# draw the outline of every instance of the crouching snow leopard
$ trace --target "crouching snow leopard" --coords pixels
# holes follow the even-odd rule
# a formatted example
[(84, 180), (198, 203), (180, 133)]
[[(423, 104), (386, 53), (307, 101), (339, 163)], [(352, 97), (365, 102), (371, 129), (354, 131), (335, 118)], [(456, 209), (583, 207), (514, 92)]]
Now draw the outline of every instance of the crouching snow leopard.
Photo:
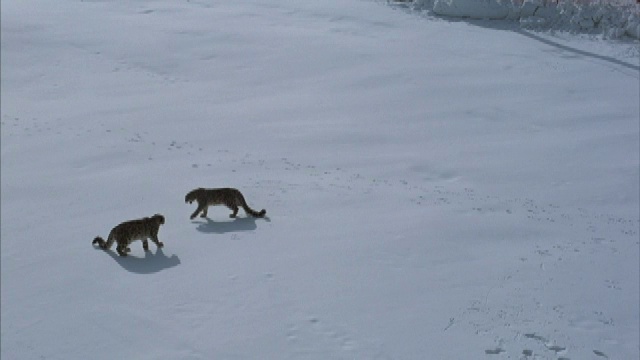
[(157, 237), (160, 225), (165, 223), (164, 215), (156, 214), (152, 216), (123, 222), (114, 227), (109, 234), (107, 241), (99, 236), (94, 239), (92, 243), (93, 245), (97, 244), (101, 248), (105, 250), (110, 249), (114, 242), (117, 242), (116, 250), (120, 256), (125, 256), (132, 250), (128, 247), (133, 241), (142, 240), (144, 250), (148, 252), (149, 248), (147, 239), (151, 239), (159, 248), (163, 247), (163, 243), (159, 241)]
[(266, 213), (265, 208), (258, 212), (250, 208), (247, 204), (244, 197), (240, 191), (234, 188), (216, 188), (212, 189), (198, 188), (189, 192), (185, 197), (185, 203), (191, 203), (197, 200), (198, 206), (194, 213), (189, 217), (193, 219), (201, 212), (203, 218), (207, 216), (207, 210), (209, 206), (224, 205), (233, 211), (233, 213), (229, 215), (232, 219), (236, 217), (240, 206), (244, 209), (246, 213), (254, 217), (264, 217)]

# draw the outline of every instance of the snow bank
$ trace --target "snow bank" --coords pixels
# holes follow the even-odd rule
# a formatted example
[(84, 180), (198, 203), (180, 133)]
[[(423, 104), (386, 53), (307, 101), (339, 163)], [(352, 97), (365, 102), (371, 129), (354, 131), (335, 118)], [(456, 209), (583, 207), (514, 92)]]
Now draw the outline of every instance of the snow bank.
[(414, 0), (413, 5), (414, 9), (429, 10), (440, 16), (463, 17), (475, 19), (503, 19), (519, 21), (522, 27), (532, 29), (552, 29), (572, 32), (591, 33), (601, 33), (610, 38), (619, 38), (625, 36), (640, 39), (640, 4), (629, 1), (608, 2), (600, 1), (577, 1), (523, 0)]

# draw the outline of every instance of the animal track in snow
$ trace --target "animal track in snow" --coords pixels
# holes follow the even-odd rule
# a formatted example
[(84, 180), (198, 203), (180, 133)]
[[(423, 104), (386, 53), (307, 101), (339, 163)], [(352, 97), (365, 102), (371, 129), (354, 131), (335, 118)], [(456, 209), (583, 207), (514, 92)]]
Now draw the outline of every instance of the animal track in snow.
[(505, 352), (505, 350), (499, 347), (492, 349), (485, 350), (485, 354), (493, 355), (497, 355), (501, 353)]
[(45, 133), (47, 134), (51, 134), (52, 130), (56, 130), (54, 134), (59, 135), (61, 131), (51, 124), (51, 120), (32, 117), (20, 117), (3, 114), (0, 120), (3, 135), (13, 136), (17, 135), (29, 137)]
[(334, 326), (330, 326), (326, 324), (317, 317), (311, 316), (305, 320), (289, 326), (286, 333), (287, 340), (290, 346), (297, 349), (296, 353), (307, 355), (315, 353), (321, 354), (327, 358), (359, 357), (357, 354), (361, 352), (358, 348), (357, 344), (345, 331)]
[(598, 350), (593, 350), (593, 353), (598, 356), (603, 357), (608, 359), (608, 356), (602, 352)]

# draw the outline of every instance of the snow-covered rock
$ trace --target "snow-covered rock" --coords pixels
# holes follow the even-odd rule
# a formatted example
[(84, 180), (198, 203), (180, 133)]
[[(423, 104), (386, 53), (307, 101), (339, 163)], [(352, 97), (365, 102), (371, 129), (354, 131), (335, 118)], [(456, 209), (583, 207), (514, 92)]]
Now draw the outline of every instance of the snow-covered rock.
[(478, 0), (474, 1), (462, 0), (435, 0), (433, 11), (437, 14), (443, 16), (462, 17), (466, 17), (478, 19), (505, 19), (509, 14), (509, 8), (498, 0)]
[(621, 1), (614, 4), (594, 1), (587, 3), (570, 0), (561, 0), (557, 3), (540, 0), (417, 0), (412, 3), (415, 9), (431, 11), (438, 16), (458, 17), (476, 19), (507, 20), (518, 21), (523, 28), (531, 28), (541, 30), (556, 30), (579, 33), (600, 33), (609, 38), (618, 38), (624, 36), (640, 39), (640, 4), (629, 1)]
[(627, 35), (633, 37), (637, 39), (640, 39), (640, 17), (637, 12), (636, 14), (629, 15), (625, 29)]
[[(541, 5), (540, 1), (538, 0), (527, 0), (519, 7), (520, 9), (520, 16), (523, 17), (527, 17), (534, 16), (535, 13)], [(513, 6), (517, 8), (518, 6), (514, 4)]]

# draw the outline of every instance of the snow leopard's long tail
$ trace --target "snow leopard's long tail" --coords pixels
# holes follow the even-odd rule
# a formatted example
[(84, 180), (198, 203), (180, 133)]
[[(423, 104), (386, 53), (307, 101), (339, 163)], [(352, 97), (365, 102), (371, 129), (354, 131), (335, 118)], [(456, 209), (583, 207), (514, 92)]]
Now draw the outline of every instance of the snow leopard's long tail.
[(241, 199), (242, 201), (241, 207), (245, 210), (245, 212), (252, 216), (257, 218), (261, 218), (265, 216), (266, 212), (265, 208), (258, 212), (249, 207), (243, 196)]
[(114, 241), (113, 237), (110, 236), (106, 242), (102, 237), (98, 236), (92, 241), (92, 245), (96, 245), (96, 244), (101, 248), (105, 250), (111, 248), (111, 247), (114, 242)]

